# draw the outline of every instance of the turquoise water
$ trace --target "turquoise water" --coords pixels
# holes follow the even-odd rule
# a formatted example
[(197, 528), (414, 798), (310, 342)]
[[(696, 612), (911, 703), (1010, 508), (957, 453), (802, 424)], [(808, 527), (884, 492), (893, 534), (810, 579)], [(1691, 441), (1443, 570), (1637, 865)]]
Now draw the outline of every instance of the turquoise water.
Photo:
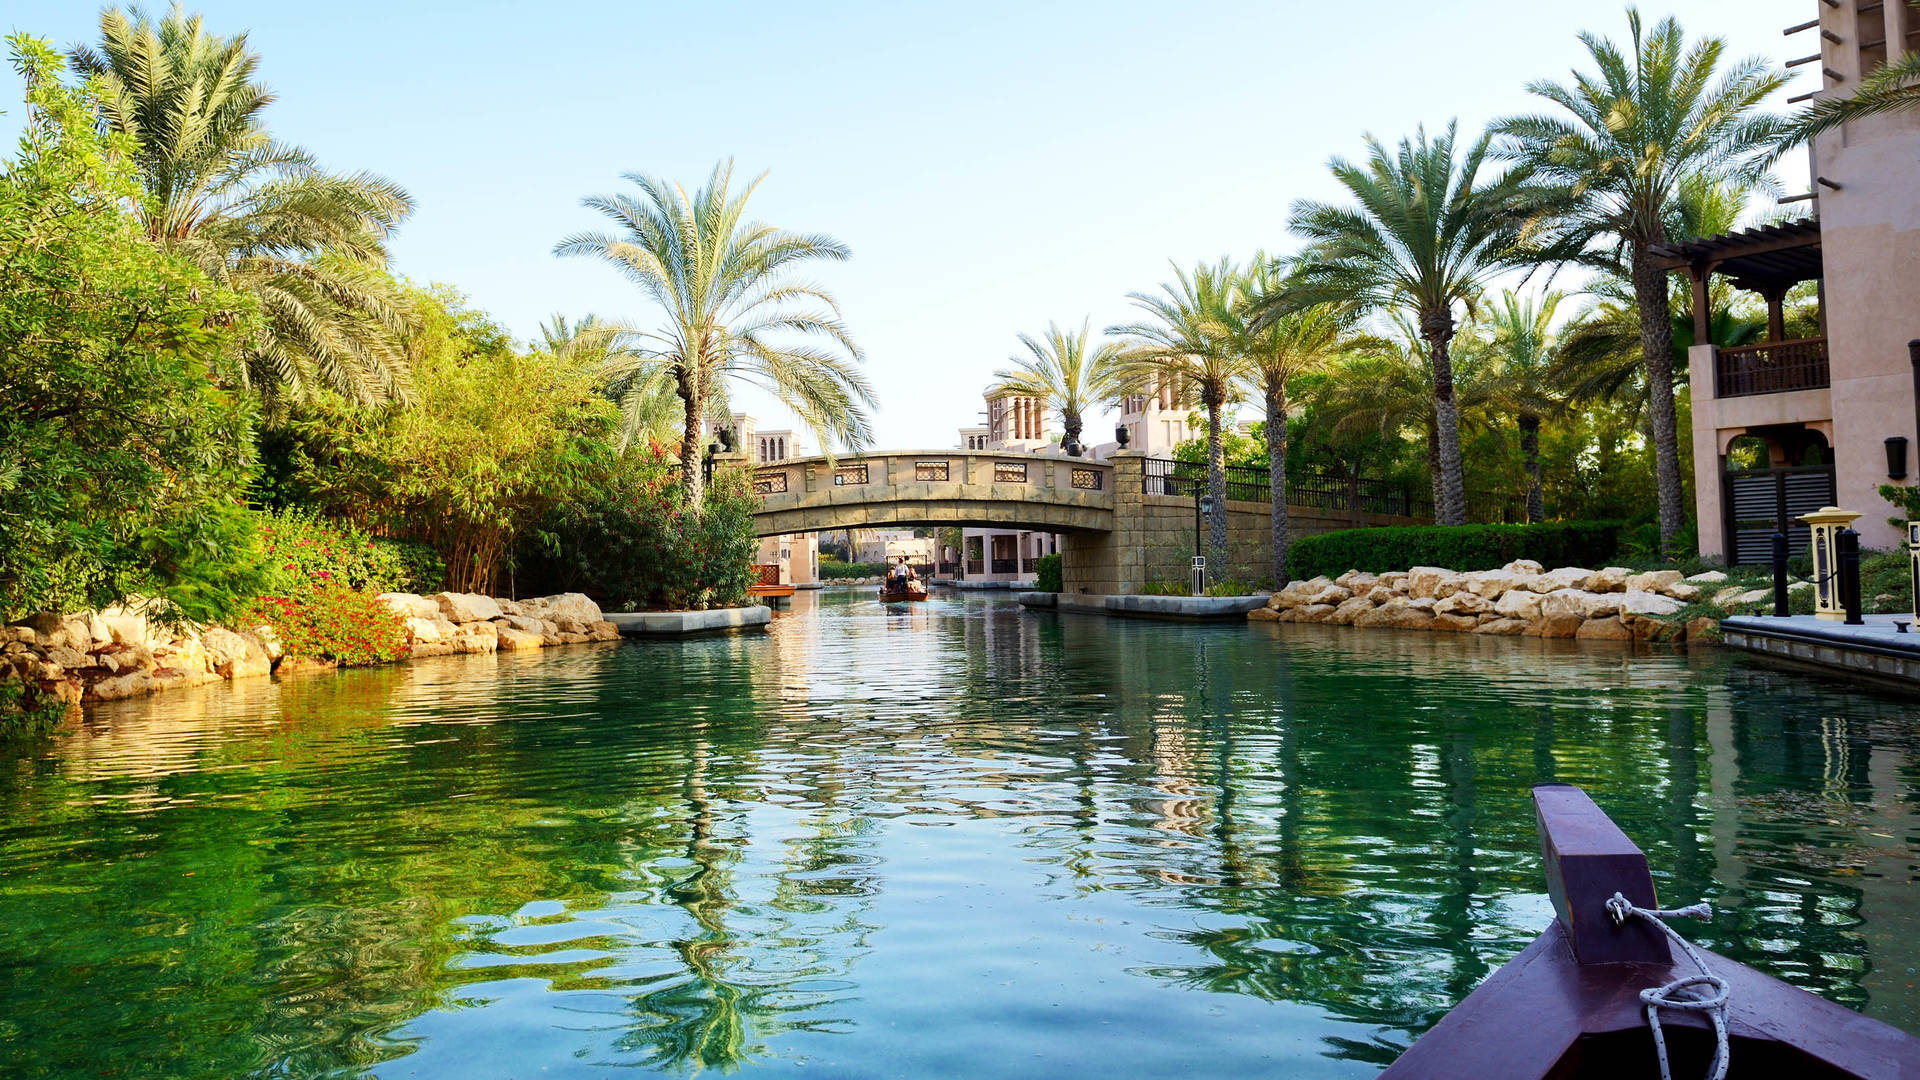
[(1552, 642), (1298, 626), (1200, 627), (1025, 614), (1003, 599), (950, 599), (885, 609), (863, 591), (801, 595), (768, 635), (430, 660), (402, 667), (196, 691), (104, 707), (30, 756), (0, 757), (0, 1077), (598, 1077), (713, 1070), (826, 1077), (1370, 1076), (1548, 922), (1527, 789), (1543, 779), (1582, 783), (1648, 851), (1667, 902), (1713, 901), (1722, 913), (1690, 934), (1718, 950), (1909, 1030), (1920, 1029), (1920, 899), (1913, 886), (1920, 833), (1920, 707), (1759, 667), (1720, 653), (1630, 652)]

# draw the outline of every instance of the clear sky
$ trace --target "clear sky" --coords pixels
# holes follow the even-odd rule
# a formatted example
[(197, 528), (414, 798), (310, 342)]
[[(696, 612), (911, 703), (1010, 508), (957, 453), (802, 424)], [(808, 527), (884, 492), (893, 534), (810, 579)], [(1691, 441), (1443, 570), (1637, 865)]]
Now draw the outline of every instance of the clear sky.
[[(247, 30), (280, 101), (268, 113), (275, 135), (313, 150), (330, 169), (380, 171), (408, 187), (419, 206), (393, 247), (399, 271), (416, 279), (451, 283), (525, 339), (550, 314), (646, 317), (640, 297), (605, 266), (551, 256), (558, 238), (599, 224), (580, 198), (621, 188), (620, 172), (640, 171), (696, 185), (718, 159), (732, 156), (743, 174), (771, 171), (752, 208), (774, 225), (832, 234), (852, 246), (853, 259), (814, 275), (841, 299), (878, 393), (880, 447), (951, 447), (958, 427), (979, 421), (981, 391), (1024, 332), (1091, 317), (1096, 328), (1128, 319), (1127, 291), (1154, 289), (1175, 263), (1291, 248), (1284, 219), (1293, 198), (1333, 196), (1325, 159), (1359, 152), (1363, 132), (1389, 139), (1457, 117), (1465, 128), (1533, 107), (1526, 81), (1562, 77), (1582, 58), (1578, 30), (1625, 35), (1623, 6), (1602, 0), (1269, 0), (1199, 5), (1108, 0), (1068, 3), (741, 2), (332, 0), (324, 5), (206, 0), (193, 6), (219, 34)], [(1817, 0), (1674, 0), (1643, 11), (1677, 15), (1690, 33), (1725, 36), (1735, 57), (1760, 54), (1777, 62), (1812, 51), (1811, 34), (1783, 38), (1782, 28), (1814, 17)], [(98, 6), (76, 0), (7, 0), (0, 24), (68, 44), (94, 36)], [(0, 133), (15, 137), (19, 85), (6, 72)], [(790, 419), (761, 397), (739, 395), (767, 428)], [(1804, 190), (1804, 166), (1787, 166), (1784, 185)], [(1787, 93), (1812, 88), (1803, 74)]]

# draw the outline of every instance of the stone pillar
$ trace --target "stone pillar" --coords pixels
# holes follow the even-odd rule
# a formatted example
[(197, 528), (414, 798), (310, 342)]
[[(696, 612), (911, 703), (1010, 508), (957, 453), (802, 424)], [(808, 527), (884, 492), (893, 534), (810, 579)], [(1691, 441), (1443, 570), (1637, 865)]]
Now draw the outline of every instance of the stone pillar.
[(1906, 40), (1913, 18), (1907, 0), (1885, 0), (1883, 7), (1885, 29), (1887, 62), (1892, 63), (1898, 60), (1906, 50)]

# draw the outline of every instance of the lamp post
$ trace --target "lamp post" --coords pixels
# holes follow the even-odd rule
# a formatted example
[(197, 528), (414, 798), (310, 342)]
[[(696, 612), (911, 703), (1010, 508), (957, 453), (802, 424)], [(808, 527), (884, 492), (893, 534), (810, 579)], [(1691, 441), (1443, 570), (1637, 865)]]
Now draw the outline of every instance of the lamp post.
[(1916, 623), (1920, 623), (1920, 521), (1909, 520), (1907, 524), (1907, 548), (1910, 564), (1910, 584)]
[(1846, 618), (1845, 599), (1842, 595), (1840, 548), (1841, 532), (1852, 532), (1850, 524), (1862, 514), (1830, 506), (1815, 512), (1799, 516), (1799, 520), (1809, 525), (1811, 533), (1810, 551), (1813, 566), (1816, 618), (1829, 621), (1840, 621)]
[(1201, 480), (1196, 478), (1194, 482), (1195, 508), (1194, 554), (1192, 560), (1192, 567), (1194, 578), (1193, 596), (1203, 595), (1206, 561), (1202, 551), (1202, 522), (1204, 516), (1210, 515), (1212, 507), (1211, 495), (1202, 495)]

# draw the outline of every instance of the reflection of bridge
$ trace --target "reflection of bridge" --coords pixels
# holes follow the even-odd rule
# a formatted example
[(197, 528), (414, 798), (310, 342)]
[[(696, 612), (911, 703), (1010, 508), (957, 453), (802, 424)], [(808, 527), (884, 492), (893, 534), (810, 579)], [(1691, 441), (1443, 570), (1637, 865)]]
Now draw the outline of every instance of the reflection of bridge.
[[(1073, 593), (1137, 593), (1151, 582), (1184, 580), (1194, 543), (1194, 499), (1177, 493), (1162, 461), (1124, 450), (1107, 461), (959, 450), (893, 451), (840, 456), (831, 465), (821, 456), (767, 463), (755, 471), (755, 486), (763, 505), (755, 514), (756, 532), (762, 536), (878, 526), (997, 526), (1059, 533), (1064, 586)], [(1229, 566), (1216, 569), (1217, 576), (1255, 584), (1271, 576), (1271, 509), (1265, 501), (1238, 501), (1229, 490)], [(1292, 533), (1303, 535), (1359, 526), (1414, 523), (1406, 516), (1290, 505)]]
[(797, 458), (765, 465), (756, 470), (755, 488), (762, 497), (762, 509), (755, 514), (756, 531), (761, 536), (877, 526), (999, 526), (1063, 533), (1113, 530), (1113, 467), (1112, 463), (1024, 454), (938, 450), (900, 451), (841, 456), (831, 464), (823, 457)]

